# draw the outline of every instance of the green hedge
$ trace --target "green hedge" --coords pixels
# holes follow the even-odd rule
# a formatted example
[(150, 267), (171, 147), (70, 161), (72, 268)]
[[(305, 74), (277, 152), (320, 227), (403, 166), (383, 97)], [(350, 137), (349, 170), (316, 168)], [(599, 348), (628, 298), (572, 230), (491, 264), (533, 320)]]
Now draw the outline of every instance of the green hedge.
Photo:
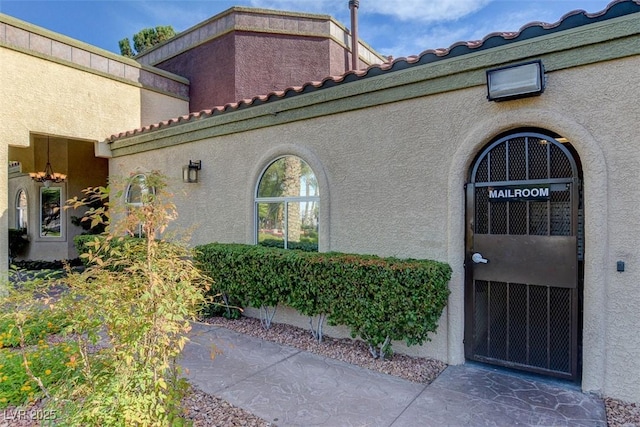
[[(317, 242), (311, 241), (303, 241), (297, 242), (291, 241), (287, 243), (288, 249), (300, 250), (308, 252), (318, 252), (318, 246)], [(259, 242), (259, 245), (263, 246), (268, 247), (284, 248), (284, 240), (274, 239), (266, 239)]]
[(250, 245), (215, 243), (196, 247), (196, 260), (201, 268), (214, 279), (215, 292), (223, 293), (245, 305), (256, 307), (274, 307), (280, 303), (290, 307), (309, 317), (326, 315), (330, 324), (349, 326), (353, 337), (359, 336), (369, 343), (374, 356), (390, 353), (390, 340), (403, 340), (409, 345), (422, 344), (430, 339), (428, 334), (436, 331), (441, 314), (449, 294), (448, 286), (451, 270), (448, 264), (429, 260), (408, 260), (362, 255), (335, 253), (314, 253)]

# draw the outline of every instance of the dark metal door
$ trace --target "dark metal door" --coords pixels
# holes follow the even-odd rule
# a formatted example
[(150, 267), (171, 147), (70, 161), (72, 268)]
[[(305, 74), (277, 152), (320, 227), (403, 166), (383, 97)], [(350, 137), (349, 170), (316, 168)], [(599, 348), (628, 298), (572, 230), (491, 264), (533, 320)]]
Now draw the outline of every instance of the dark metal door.
[(465, 349), (466, 358), (474, 360), (572, 379), (578, 376), (579, 259), (582, 245), (579, 235), (579, 207), (580, 185), (576, 163), (569, 150), (553, 138), (538, 133), (520, 133), (503, 138), (489, 145), (475, 161), (467, 187), (466, 228)]

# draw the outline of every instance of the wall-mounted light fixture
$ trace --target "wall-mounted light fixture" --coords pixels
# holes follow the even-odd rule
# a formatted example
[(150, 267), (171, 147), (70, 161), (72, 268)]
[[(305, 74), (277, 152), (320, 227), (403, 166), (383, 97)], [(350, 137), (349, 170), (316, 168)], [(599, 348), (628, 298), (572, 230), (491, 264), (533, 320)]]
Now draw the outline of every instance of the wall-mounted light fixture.
[(540, 60), (519, 64), (501, 68), (487, 70), (486, 74), (487, 78), (488, 101), (501, 101), (539, 95), (544, 92), (545, 84), (544, 67)]
[(201, 170), (201, 160), (193, 161), (189, 160), (189, 164), (183, 167), (183, 182), (188, 183), (194, 183), (198, 182), (198, 171)]

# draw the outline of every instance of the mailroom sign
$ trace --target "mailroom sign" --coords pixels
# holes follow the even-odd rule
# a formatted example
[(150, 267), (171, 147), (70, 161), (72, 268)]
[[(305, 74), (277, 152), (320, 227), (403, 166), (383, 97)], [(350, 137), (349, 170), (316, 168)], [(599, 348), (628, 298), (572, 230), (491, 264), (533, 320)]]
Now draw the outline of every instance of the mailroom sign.
[(528, 201), (545, 201), (550, 199), (550, 186), (542, 184), (544, 185), (521, 185), (492, 187), (488, 187), (489, 202), (504, 202), (511, 201), (515, 202)]

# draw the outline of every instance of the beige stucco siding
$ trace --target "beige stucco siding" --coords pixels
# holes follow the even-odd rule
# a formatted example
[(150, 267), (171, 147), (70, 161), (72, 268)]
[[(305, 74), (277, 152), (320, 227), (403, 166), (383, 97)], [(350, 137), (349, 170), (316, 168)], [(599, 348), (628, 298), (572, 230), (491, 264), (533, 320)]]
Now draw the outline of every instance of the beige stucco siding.
[[(11, 49), (0, 47), (0, 97), (3, 101), (0, 105), (0, 133), (2, 140), (1, 150), (6, 159), (9, 147), (30, 147), (33, 134), (60, 136), (97, 141), (119, 130), (122, 126), (137, 127), (140, 123), (139, 114), (130, 112), (140, 111), (140, 89), (133, 86)], [(34, 259), (67, 259), (72, 243), (70, 233), (67, 238), (41, 243), (33, 254)], [(37, 231), (39, 190), (36, 184), (27, 182), (30, 205), (32, 233)], [(57, 146), (53, 144), (52, 162), (58, 168), (57, 172), (67, 172), (67, 153), (66, 146)], [(39, 161), (25, 161), (24, 172), (43, 169), (46, 157), (41, 157)], [(7, 200), (5, 191), (0, 206), (5, 213), (3, 220), (5, 230), (10, 225), (7, 218), (8, 203), (12, 206), (14, 202)], [(0, 184), (8, 189), (6, 160), (0, 168)], [(2, 239), (1, 259), (7, 260), (6, 239)], [(75, 186), (73, 182), (64, 185), (65, 189), (70, 185)], [(65, 190), (64, 196), (70, 196), (69, 192)], [(60, 154), (65, 155), (57, 159), (53, 160)]]
[[(22, 163), (24, 173), (42, 169), (46, 161), (46, 152), (33, 154), (34, 135), (50, 135), (55, 138), (63, 137), (87, 145), (89, 152), (83, 154), (83, 162), (76, 161), (76, 151), (67, 149), (67, 144), (52, 144), (51, 159), (56, 172), (68, 173), (69, 179), (63, 185), (65, 197), (81, 196), (80, 190), (90, 185), (103, 185), (107, 173), (105, 160), (94, 158), (94, 144), (124, 129), (132, 129), (185, 114), (188, 110), (188, 101), (150, 88), (143, 88), (141, 84), (87, 68), (92, 64), (84, 66), (23, 49), (0, 45), (0, 141), (0, 150), (4, 159), (0, 168), (0, 184), (8, 189), (7, 160), (16, 160)], [(0, 208), (3, 213), (0, 228), (14, 226), (14, 219), (10, 223), (8, 209), (13, 209), (13, 198), (18, 185), (27, 189), (30, 201), (30, 234), (33, 239), (32, 251), (28, 254), (31, 259), (54, 260), (76, 257), (72, 237), (80, 231), (70, 224), (70, 215), (66, 215), (66, 220), (64, 237), (55, 241), (37, 241), (39, 190), (35, 183), (22, 179), (12, 184), (9, 199), (5, 191), (0, 198)], [(0, 259), (7, 260), (6, 237), (0, 244)], [(16, 158), (8, 158), (9, 147), (32, 147), (12, 151)], [(99, 181), (91, 181), (97, 171), (103, 176)], [(95, 155), (110, 155), (107, 151)], [(103, 162), (98, 168), (95, 162)]]
[[(149, 89), (144, 88), (140, 90), (140, 102), (141, 106), (140, 121), (140, 126), (145, 126), (161, 122), (165, 120), (182, 116), (189, 113), (189, 102), (183, 99), (169, 96), (165, 94)], [(120, 128), (119, 131), (130, 128)]]
[[(177, 199), (182, 225), (199, 224), (192, 243), (199, 244), (214, 241), (253, 242), (253, 195), (259, 174), (271, 160), (287, 153), (301, 156), (313, 167), (320, 180), (320, 249), (405, 257), (430, 258), (449, 262), (455, 271), (450, 282), (451, 297), (434, 341), (409, 352), (436, 357), (451, 363), (464, 363), (464, 184), (474, 158), (485, 144), (507, 130), (527, 127), (545, 129), (567, 137), (578, 152), (584, 173), (585, 229), (586, 234), (583, 345), (583, 389), (638, 402), (640, 378), (640, 339), (637, 330), (640, 294), (633, 289), (640, 280), (636, 239), (640, 232), (640, 195), (637, 188), (637, 166), (640, 162), (637, 101), (640, 97), (639, 56), (550, 72), (546, 92), (538, 97), (499, 103), (487, 102), (484, 86), (465, 89), (218, 137), (113, 159), (112, 170), (123, 175), (136, 167), (165, 170), (175, 181), (176, 192), (188, 191)], [(179, 180), (181, 167), (190, 160), (202, 160), (201, 181), (196, 184), (182, 184)], [(304, 320), (283, 311), (280, 318), (304, 325)], [(615, 272), (615, 261), (626, 261), (626, 272)], [(189, 141), (188, 132), (178, 138)]]
[[(573, 98), (569, 108), (575, 111), (575, 118), (594, 136), (603, 155), (605, 164), (604, 172), (585, 164), (585, 173), (592, 172), (595, 178), (587, 197), (598, 197), (607, 213), (604, 224), (591, 224), (609, 231), (602, 238), (603, 242), (592, 240), (594, 262), (601, 259), (600, 272), (592, 272), (592, 279), (588, 283), (590, 291), (586, 296), (592, 298), (591, 312), (585, 312), (585, 321), (590, 323), (597, 313), (607, 313), (600, 323), (584, 331), (590, 333), (588, 342), (603, 341), (603, 348), (593, 356), (603, 360), (602, 371), (593, 374), (604, 377), (604, 391), (612, 396), (618, 394), (627, 400), (640, 401), (640, 337), (638, 333), (640, 297), (637, 286), (640, 281), (640, 257), (638, 251), (638, 237), (640, 233), (640, 201), (638, 165), (640, 165), (640, 112), (637, 101), (640, 97), (640, 74), (631, 71), (640, 67), (640, 56), (619, 61), (603, 63), (585, 70), (571, 82), (565, 81), (565, 87), (572, 85), (575, 92), (581, 88), (590, 88), (585, 95), (588, 101)], [(616, 272), (616, 264), (619, 260), (625, 262), (625, 272)], [(587, 236), (594, 235), (587, 230)]]
[(137, 128), (140, 124), (140, 115), (135, 111), (140, 111), (141, 100), (139, 88), (97, 75), (6, 48), (0, 48), (0, 75), (2, 79), (2, 133), (5, 144), (24, 146), (29, 144), (29, 132), (38, 132), (94, 140), (100, 140), (125, 128)]
[[(637, 109), (633, 105), (640, 94), (638, 76), (632, 71), (640, 65), (638, 56), (549, 74), (547, 91), (540, 98), (502, 103), (487, 103), (489, 110), (486, 115), (475, 115), (478, 120), (465, 138), (467, 142), (481, 141), (515, 126), (534, 126), (551, 130), (569, 139), (579, 154), (584, 174), (585, 226), (585, 271), (583, 329), (583, 389), (634, 401), (640, 400), (640, 363), (635, 355), (640, 349), (640, 339), (637, 333), (638, 316), (635, 309), (640, 301), (634, 288), (639, 278), (636, 236), (640, 233), (640, 217), (637, 210), (640, 194), (634, 189), (637, 185), (637, 166), (640, 162), (639, 138), (637, 124), (640, 117)], [(470, 147), (461, 146), (451, 171), (452, 182), (464, 162), (471, 159)], [(616, 272), (616, 260), (625, 261), (627, 267), (624, 273)], [(464, 232), (452, 225), (456, 236), (450, 243), (451, 248)], [(452, 211), (452, 217), (460, 217)]]

